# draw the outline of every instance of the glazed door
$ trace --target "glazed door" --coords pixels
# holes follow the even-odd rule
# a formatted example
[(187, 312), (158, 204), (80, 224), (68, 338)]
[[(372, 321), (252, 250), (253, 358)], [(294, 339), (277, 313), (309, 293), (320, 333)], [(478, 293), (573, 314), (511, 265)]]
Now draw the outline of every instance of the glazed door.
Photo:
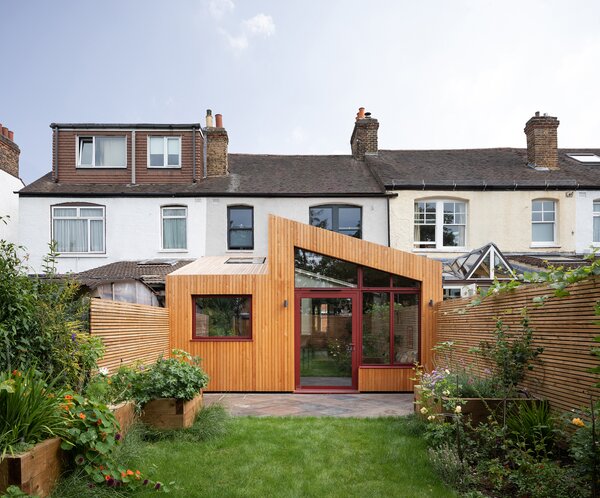
[(356, 338), (358, 311), (356, 293), (340, 292), (302, 291), (296, 293), (296, 389), (316, 389), (331, 390), (346, 389), (351, 390), (357, 388), (357, 357)]

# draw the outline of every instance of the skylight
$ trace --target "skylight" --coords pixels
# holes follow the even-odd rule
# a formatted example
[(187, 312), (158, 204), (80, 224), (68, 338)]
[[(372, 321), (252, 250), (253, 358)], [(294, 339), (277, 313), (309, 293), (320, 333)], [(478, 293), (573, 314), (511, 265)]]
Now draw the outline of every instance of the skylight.
[(233, 257), (226, 260), (224, 264), (264, 264), (266, 259), (267, 258), (261, 257), (254, 257), (256, 258), (249, 257)]
[(566, 155), (580, 162), (585, 163), (600, 163), (600, 156), (597, 155), (593, 153), (570, 153)]

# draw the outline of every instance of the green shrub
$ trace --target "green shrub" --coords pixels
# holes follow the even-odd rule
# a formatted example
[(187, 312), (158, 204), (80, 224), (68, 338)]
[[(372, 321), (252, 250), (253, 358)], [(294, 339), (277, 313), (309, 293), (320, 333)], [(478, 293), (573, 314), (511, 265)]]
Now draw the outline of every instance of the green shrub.
[(22, 372), (15, 370), (11, 373), (5, 372), (0, 373), (0, 438), (0, 452), (2, 457), (7, 453), (13, 453), (25, 449), (29, 446), (49, 438), (64, 435), (66, 428), (59, 409), (61, 401), (54, 393), (52, 383), (47, 383), (40, 374), (33, 369)]
[(531, 452), (541, 458), (546, 458), (553, 452), (557, 435), (556, 423), (550, 412), (549, 402), (543, 401), (536, 401), (529, 403), (518, 403), (512, 407), (507, 417), (506, 421), (509, 437), (518, 444), (525, 450)]
[(443, 481), (454, 488), (461, 491), (465, 491), (474, 484), (470, 468), (463, 462), (460, 459), (454, 448), (447, 444), (443, 444), (438, 447), (429, 449), (429, 458), (433, 468)]

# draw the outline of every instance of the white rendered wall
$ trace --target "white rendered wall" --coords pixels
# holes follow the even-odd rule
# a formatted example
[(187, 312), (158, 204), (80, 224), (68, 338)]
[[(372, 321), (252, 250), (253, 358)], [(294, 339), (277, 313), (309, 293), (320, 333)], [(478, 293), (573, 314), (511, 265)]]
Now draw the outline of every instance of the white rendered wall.
[[(42, 260), (48, 249), (48, 245), (51, 239), (51, 206), (65, 202), (87, 202), (105, 205), (105, 239), (106, 253), (99, 255), (60, 256), (58, 262), (58, 272), (78, 272), (119, 261), (128, 261), (159, 258), (194, 259), (204, 255), (205, 239), (206, 200), (190, 198), (166, 198), (96, 197), (76, 198), (62, 197), (56, 198), (34, 197), (20, 197), (20, 241), (30, 255), (29, 263), (33, 270), (40, 273)], [(180, 205), (188, 207), (187, 226), (187, 250), (161, 250), (161, 215), (160, 208), (165, 205)]]
[[(207, 199), (207, 226), (206, 255), (221, 255), (229, 252), (238, 253), (242, 252), (259, 256), (267, 256), (268, 226), (268, 216), (271, 214), (309, 224), (309, 207), (325, 204), (348, 204), (362, 207), (363, 239), (372, 242), (384, 245), (388, 245), (387, 218), (387, 198), (258, 198), (218, 197)], [(243, 205), (254, 206), (254, 251), (227, 251), (227, 209), (228, 205)]]
[[(435, 258), (451, 258), (480, 247), (493, 241), (503, 253), (524, 252), (536, 253), (551, 252), (574, 252), (576, 245), (576, 192), (554, 191), (479, 191), (411, 191), (397, 191), (398, 197), (390, 199), (390, 226), (391, 246), (397, 249), (428, 255)], [(414, 201), (428, 199), (453, 199), (467, 202), (466, 249), (452, 250), (426, 250), (414, 248)], [(555, 200), (557, 204), (557, 221), (556, 244), (546, 247), (537, 247), (532, 243), (531, 208), (533, 199)]]
[(24, 187), (23, 182), (18, 178), (0, 169), (0, 215), (7, 223), (0, 221), (0, 238), (16, 244), (19, 242), (18, 237), (19, 209), (19, 200), (18, 195), (14, 193)]
[(594, 191), (580, 191), (575, 193), (576, 199), (577, 220), (576, 227), (576, 249), (578, 253), (590, 253), (591, 246), (600, 247), (600, 243), (593, 243), (593, 200), (600, 201), (600, 190)]

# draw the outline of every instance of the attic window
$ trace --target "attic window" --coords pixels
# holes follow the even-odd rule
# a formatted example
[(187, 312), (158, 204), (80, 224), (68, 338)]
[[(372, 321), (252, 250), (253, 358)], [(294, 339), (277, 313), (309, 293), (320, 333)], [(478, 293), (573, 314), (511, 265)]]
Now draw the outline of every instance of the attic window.
[(567, 156), (580, 162), (585, 163), (600, 163), (600, 156), (597, 155), (592, 153), (569, 153), (571, 154), (567, 154)]
[(251, 258), (239, 257), (237, 258), (230, 258), (225, 261), (226, 264), (264, 264), (266, 258), (262, 257)]

